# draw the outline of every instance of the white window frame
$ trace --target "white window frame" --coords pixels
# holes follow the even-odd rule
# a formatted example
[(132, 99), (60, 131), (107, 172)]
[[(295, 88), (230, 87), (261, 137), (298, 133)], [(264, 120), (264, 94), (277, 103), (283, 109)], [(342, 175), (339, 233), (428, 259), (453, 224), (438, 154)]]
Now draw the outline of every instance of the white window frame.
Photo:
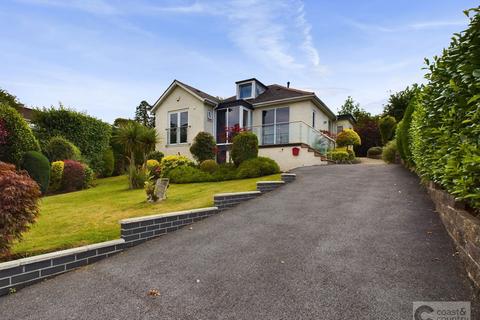
[[(252, 125), (252, 110), (243, 106), (238, 106), (239, 108), (239, 122), (240, 128), (244, 129), (243, 124), (243, 112), (245, 109), (248, 113), (247, 126), (246, 128), (250, 128)], [(214, 135), (216, 138), (217, 134), (217, 119), (218, 115), (217, 114), (217, 110), (215, 110), (214, 117)], [(229, 125), (228, 112), (226, 112), (225, 115), (226, 118), (225, 121), (226, 126), (228, 129)], [(232, 143), (230, 142), (227, 142), (223, 143), (216, 143), (219, 145), (229, 145)], [(232, 106), (232, 108), (238, 107), (236, 106)], [(225, 109), (220, 109), (223, 110)]]
[[(187, 138), (185, 142), (180, 142), (181, 134), (181, 129), (180, 121), (181, 117), (180, 114), (186, 112), (187, 114), (187, 127), (188, 128), (190, 127), (189, 122), (189, 114), (188, 109), (185, 109), (181, 110), (177, 110), (168, 112), (167, 123), (167, 145), (171, 146), (180, 145), (184, 145), (188, 144), (188, 130), (187, 128), (187, 134)], [(170, 130), (172, 129), (170, 126), (170, 119), (173, 114), (177, 114), (177, 142), (175, 143), (171, 143), (170, 140)]]
[[(262, 142), (263, 140), (263, 125), (264, 127), (263, 120), (263, 111), (274, 110), (274, 123), (269, 125), (273, 125), (274, 131), (274, 141), (273, 145), (278, 144), (276, 143), (277, 139), (277, 125), (282, 124), (288, 124), (291, 122), (290, 119), (290, 110), (291, 110), (290, 106), (280, 106), (278, 107), (274, 107), (261, 109), (261, 118), (262, 124), (261, 122), (262, 132)], [(288, 108), (289, 110), (289, 121), (287, 122), (283, 122), (277, 123), (277, 109), (282, 109), (284, 108)], [(290, 135), (289, 138), (290, 140)]]

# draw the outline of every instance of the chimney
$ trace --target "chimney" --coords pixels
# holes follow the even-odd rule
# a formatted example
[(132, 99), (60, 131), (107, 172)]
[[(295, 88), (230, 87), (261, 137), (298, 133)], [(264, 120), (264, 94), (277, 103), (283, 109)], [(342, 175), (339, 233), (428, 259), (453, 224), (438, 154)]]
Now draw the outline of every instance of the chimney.
[(288, 80), (287, 84), (287, 88), (291, 87), (290, 86), (290, 82)]

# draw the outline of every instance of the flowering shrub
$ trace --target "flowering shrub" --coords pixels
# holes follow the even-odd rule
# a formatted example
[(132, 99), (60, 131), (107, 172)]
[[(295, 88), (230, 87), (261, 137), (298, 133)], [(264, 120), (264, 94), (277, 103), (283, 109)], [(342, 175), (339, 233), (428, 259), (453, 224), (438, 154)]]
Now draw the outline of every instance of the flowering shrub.
[(49, 192), (54, 192), (58, 191), (61, 187), (64, 168), (64, 162), (62, 161), (56, 161), (51, 164), (50, 182), (49, 189), (48, 187)]
[(163, 176), (168, 176), (169, 171), (179, 166), (187, 165), (189, 166), (193, 166), (194, 164), (191, 160), (184, 156), (180, 155), (170, 155), (163, 158), (160, 164), (161, 172)]
[(15, 171), (15, 166), (0, 162), (0, 249), (0, 255), (5, 255), (9, 253), (9, 250), (14, 241), (20, 240), (23, 232), (27, 231), (29, 227), (35, 220), (39, 213), (38, 202), (40, 195), (40, 190), (38, 184), (24, 173)]

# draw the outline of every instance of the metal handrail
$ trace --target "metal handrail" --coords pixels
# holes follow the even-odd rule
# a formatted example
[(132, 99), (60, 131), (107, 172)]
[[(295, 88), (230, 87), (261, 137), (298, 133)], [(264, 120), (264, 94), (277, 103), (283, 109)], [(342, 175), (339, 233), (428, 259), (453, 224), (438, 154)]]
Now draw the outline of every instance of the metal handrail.
[(335, 143), (335, 140), (327, 135), (320, 131), (319, 131), (306, 123), (304, 121), (298, 120), (299, 121), (283, 122), (276, 123), (270, 124), (261, 125), (251, 126), (246, 128), (247, 130), (251, 130), (253, 128), (261, 128), (267, 126), (281, 125), (288, 124), (297, 123), (301, 123), (303, 124), (314, 131), (315, 132), (331, 141), (331, 142)]

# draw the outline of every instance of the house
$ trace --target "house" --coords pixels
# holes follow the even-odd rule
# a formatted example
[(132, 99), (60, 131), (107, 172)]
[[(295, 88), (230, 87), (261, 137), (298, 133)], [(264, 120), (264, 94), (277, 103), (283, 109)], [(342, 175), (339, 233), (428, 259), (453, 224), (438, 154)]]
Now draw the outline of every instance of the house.
[(22, 104), (19, 104), (16, 108), (17, 110), (28, 123), (31, 123), (33, 116), (34, 110), (30, 108), (26, 107)]
[(345, 129), (353, 129), (356, 123), (356, 119), (350, 114), (343, 114), (337, 116), (336, 126), (337, 134), (344, 130)]
[(249, 130), (257, 135), (259, 143), (259, 156), (265, 156), (273, 159), (285, 170), (307, 165), (325, 164), (326, 151), (335, 147), (335, 141), (321, 131), (336, 132), (336, 116), (314, 93), (276, 84), (266, 85), (253, 78), (235, 82), (235, 95), (226, 99), (220, 99), (179, 81), (175, 79), (153, 106), (152, 111), (155, 115), (157, 129), (161, 142), (157, 145), (157, 149), (167, 155), (180, 154), (192, 157), (189, 148), (195, 136), (202, 131), (211, 133), (216, 139), (218, 152), (217, 159), (218, 163), (226, 162), (229, 158), (229, 148), (233, 137), (238, 131)]

